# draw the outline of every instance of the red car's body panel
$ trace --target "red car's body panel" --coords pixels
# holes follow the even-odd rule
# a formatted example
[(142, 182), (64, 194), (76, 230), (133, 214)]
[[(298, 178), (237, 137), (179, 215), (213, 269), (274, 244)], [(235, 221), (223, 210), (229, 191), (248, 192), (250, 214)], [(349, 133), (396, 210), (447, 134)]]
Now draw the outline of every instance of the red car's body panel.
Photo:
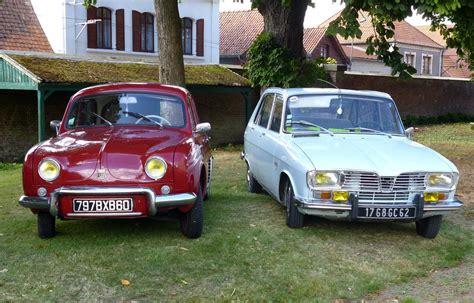
[[(63, 187), (89, 187), (93, 188), (110, 187), (132, 188), (145, 187), (152, 190), (156, 196), (162, 195), (161, 188), (165, 185), (170, 187), (170, 194), (192, 193), (197, 194), (200, 185), (205, 196), (211, 155), (208, 135), (195, 133), (194, 129), (199, 121), (193, 99), (187, 90), (182, 88), (157, 84), (131, 83), (121, 83), (104, 85), (83, 89), (71, 97), (60, 125), (58, 135), (33, 147), (26, 155), (23, 170), (23, 186), (25, 196), (38, 196), (39, 187), (47, 190), (46, 197)], [(183, 101), (186, 124), (181, 128), (168, 128), (155, 125), (98, 125), (68, 129), (65, 122), (74, 103), (88, 96), (123, 92), (160, 94), (171, 95)], [(156, 181), (145, 174), (144, 165), (151, 156), (158, 156), (166, 162), (168, 168), (164, 176)], [(50, 182), (43, 180), (38, 173), (38, 166), (43, 159), (52, 159), (58, 162), (61, 168), (60, 177)], [(65, 219), (69, 218), (66, 214), (72, 212), (71, 197), (61, 196), (58, 203), (58, 216)], [(135, 211), (142, 212), (144, 217), (149, 215), (145, 196), (134, 196), (137, 202)], [(194, 205), (181, 205), (176, 207), (182, 212), (187, 212)], [(170, 210), (169, 205), (158, 209), (158, 212)], [(35, 214), (39, 209), (30, 207)]]

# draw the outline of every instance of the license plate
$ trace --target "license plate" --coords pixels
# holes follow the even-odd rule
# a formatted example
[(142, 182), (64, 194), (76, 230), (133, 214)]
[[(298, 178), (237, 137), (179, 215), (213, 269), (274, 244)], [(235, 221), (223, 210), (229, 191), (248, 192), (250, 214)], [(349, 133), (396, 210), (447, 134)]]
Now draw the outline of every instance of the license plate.
[(122, 212), (129, 212), (133, 211), (133, 199), (129, 198), (115, 198), (111, 199), (73, 199), (73, 208), (74, 212), (82, 213), (89, 212), (95, 213)]
[(369, 218), (390, 219), (406, 219), (415, 217), (415, 207), (358, 207), (358, 218)]

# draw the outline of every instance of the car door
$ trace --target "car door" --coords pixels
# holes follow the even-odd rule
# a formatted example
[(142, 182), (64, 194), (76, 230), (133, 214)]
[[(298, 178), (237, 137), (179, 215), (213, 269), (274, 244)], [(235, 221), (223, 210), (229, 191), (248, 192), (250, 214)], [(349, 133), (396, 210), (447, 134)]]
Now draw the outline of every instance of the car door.
[(265, 146), (269, 151), (268, 153), (271, 158), (266, 173), (267, 175), (265, 179), (268, 180), (268, 184), (264, 186), (275, 196), (278, 197), (279, 187), (280, 170), (281, 170), (279, 166), (280, 164), (279, 156), (281, 156), (281, 143), (280, 132), (282, 123), (283, 101), (283, 96), (280, 94), (276, 94), (274, 101), (273, 107), (268, 129), (264, 141)]
[(262, 186), (265, 183), (263, 179), (265, 175), (262, 170), (268, 166), (268, 155), (268, 151), (265, 146), (264, 141), (270, 120), (271, 111), (273, 107), (274, 93), (270, 93), (263, 96), (260, 106), (253, 122), (251, 122), (246, 130), (245, 137), (245, 151), (248, 162), (253, 175)]

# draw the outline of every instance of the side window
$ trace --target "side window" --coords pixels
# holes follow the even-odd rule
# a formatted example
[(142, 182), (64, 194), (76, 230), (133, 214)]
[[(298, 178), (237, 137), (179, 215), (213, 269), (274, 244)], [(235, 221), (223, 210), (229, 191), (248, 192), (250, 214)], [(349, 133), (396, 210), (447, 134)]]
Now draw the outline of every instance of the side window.
[(188, 108), (190, 112), (189, 113), (192, 129), (195, 130), (196, 125), (194, 109), (193, 109), (191, 96), (189, 94), (188, 97)]
[(283, 97), (280, 95), (276, 95), (275, 103), (273, 113), (272, 115), (270, 128), (272, 131), (279, 132), (280, 130), (282, 116), (283, 102)]
[(268, 125), (269, 120), (271, 112), (274, 96), (274, 94), (269, 94), (264, 97), (264, 100), (262, 106), (258, 115), (257, 116), (257, 121), (256, 121), (258, 125), (264, 127), (265, 129)]

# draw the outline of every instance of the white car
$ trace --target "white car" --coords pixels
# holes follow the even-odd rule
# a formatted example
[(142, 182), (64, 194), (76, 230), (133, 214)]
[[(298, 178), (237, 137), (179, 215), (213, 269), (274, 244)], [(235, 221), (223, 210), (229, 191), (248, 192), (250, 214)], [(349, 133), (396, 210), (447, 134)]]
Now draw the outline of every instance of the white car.
[(304, 88), (291, 89), (269, 88), (263, 94), (245, 130), (243, 157), (247, 164), (248, 191), (255, 193), (265, 190), (276, 200), (286, 207), (287, 225), (293, 228), (303, 227), (304, 215), (309, 215), (350, 220), (394, 220), (406, 222), (416, 222), (416, 232), (423, 237), (434, 238), (439, 232), (443, 215), (462, 206), (455, 196), (459, 173), (454, 164), (435, 151), (411, 140), (412, 128), (405, 130), (394, 102), (388, 94), (379, 92), (332, 89)]

